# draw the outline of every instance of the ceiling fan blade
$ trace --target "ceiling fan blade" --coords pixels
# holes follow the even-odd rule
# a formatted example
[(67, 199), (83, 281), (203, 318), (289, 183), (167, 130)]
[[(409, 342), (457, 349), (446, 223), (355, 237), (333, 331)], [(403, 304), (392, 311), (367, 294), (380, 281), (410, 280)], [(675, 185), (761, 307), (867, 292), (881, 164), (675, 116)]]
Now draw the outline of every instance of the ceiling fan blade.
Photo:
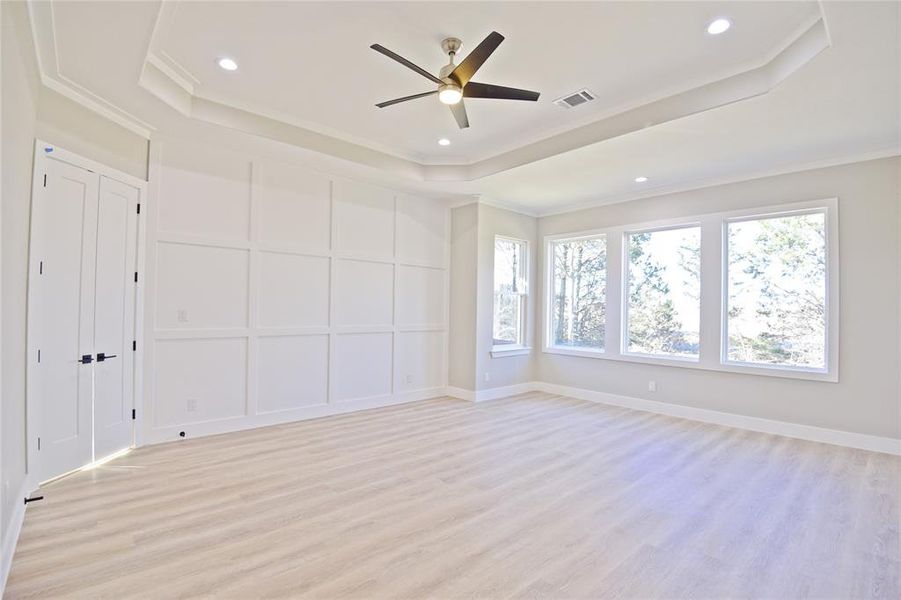
[(463, 88), (463, 96), (469, 98), (483, 98), (513, 100), (533, 101), (537, 101), (540, 95), (538, 92), (489, 84), (485, 84), (471, 81)]
[(376, 104), (377, 107), (382, 108), (403, 102), (431, 95), (437, 94), (439, 92), (436, 90), (417, 94), (394, 99)]
[(369, 47), (374, 50), (387, 56), (436, 83), (440, 85), (444, 83), (435, 76), (424, 69), (418, 66), (390, 50), (378, 44), (374, 44)]
[(465, 86), (475, 73), (496, 49), (504, 39), (502, 35), (496, 32), (492, 32), (448, 75), (457, 81), (461, 86)]
[(448, 105), (460, 129), (469, 128), (469, 123), (463, 100), (460, 100), (457, 104)]

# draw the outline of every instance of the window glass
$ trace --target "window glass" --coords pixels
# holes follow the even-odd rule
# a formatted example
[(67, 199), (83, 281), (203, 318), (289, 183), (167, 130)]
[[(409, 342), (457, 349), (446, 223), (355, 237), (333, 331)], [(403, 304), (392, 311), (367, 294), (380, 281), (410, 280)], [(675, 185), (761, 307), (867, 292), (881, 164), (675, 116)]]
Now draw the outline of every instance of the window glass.
[(549, 336), (552, 346), (600, 350), (605, 348), (606, 296), (606, 236), (595, 236), (588, 238), (555, 241), (551, 243), (552, 277), (552, 292)]
[(734, 362), (767, 364), (824, 370), (826, 366), (826, 248), (825, 213), (814, 213), (729, 222), (727, 226), (728, 292), (726, 317), (727, 341), (726, 360)]
[(628, 283), (626, 310), (625, 352), (629, 353), (697, 358), (699, 353), (700, 283), (700, 227), (694, 226), (662, 230), (630, 233), (626, 236)]
[(495, 243), (494, 268), (494, 298), (493, 343), (496, 346), (515, 344), (524, 345), (525, 304), (526, 292), (526, 244), (521, 241), (502, 238), (496, 238)]

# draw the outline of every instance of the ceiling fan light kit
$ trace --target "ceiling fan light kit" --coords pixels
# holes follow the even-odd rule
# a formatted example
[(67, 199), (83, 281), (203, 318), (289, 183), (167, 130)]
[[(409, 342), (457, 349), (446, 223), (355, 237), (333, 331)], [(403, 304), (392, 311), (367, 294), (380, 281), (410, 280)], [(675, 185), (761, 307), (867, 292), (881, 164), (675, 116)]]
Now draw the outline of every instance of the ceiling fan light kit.
[(450, 84), (445, 84), (439, 87), (439, 91), (438, 93), (439, 99), (442, 103), (450, 105), (459, 103), (462, 100), (463, 92), (461, 88), (455, 84), (449, 83)]
[(372, 49), (396, 61), (433, 82), (439, 86), (435, 90), (394, 99), (376, 104), (377, 107), (382, 108), (403, 102), (436, 94), (440, 102), (448, 106), (460, 129), (470, 127), (463, 100), (465, 98), (480, 98), (531, 101), (537, 101), (540, 94), (533, 91), (475, 82), (470, 79), (497, 48), (505, 38), (497, 32), (492, 32), (458, 65), (454, 65), (454, 58), (462, 45), (461, 39), (450, 37), (441, 42), (442, 51), (448, 55), (449, 61), (436, 76), (390, 50), (378, 44), (372, 44)]

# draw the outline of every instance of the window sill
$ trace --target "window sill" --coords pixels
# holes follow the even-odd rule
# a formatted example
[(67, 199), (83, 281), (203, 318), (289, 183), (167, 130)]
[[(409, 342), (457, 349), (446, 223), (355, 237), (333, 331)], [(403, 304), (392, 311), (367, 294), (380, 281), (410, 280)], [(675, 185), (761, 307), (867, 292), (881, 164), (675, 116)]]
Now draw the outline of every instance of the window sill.
[(542, 348), (543, 353), (579, 357), (671, 367), (754, 375), (772, 377), (834, 383), (839, 381), (837, 373), (778, 366), (772, 366), (730, 362), (722, 363), (676, 356), (670, 357), (615, 353), (608, 353), (598, 350), (576, 349), (550, 346)]
[(493, 346), (490, 352), (491, 356), (495, 358), (518, 356), (530, 354), (533, 349), (530, 347), (515, 345), (508, 346)]
[(699, 364), (699, 356), (680, 355), (676, 354), (671, 355), (655, 354), (648, 354), (633, 352), (622, 352), (621, 357), (626, 360), (640, 361), (653, 363), (659, 361), (670, 362), (680, 364)]
[(595, 358), (605, 358), (605, 351), (601, 349), (592, 349), (587, 347), (577, 348), (579, 347), (557, 346), (549, 346), (544, 349), (544, 352), (548, 353), (573, 356), (581, 356)]

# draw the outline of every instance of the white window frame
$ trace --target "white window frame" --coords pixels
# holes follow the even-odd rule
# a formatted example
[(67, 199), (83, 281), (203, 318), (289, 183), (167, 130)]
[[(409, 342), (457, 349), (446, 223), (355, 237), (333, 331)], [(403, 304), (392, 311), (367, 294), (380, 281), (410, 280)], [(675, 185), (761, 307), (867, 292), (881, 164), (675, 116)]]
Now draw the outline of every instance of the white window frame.
[[(839, 297), (838, 198), (815, 200), (734, 210), (642, 223), (611, 226), (544, 236), (544, 288), (542, 296), (542, 353), (674, 367), (818, 381), (839, 382)], [(727, 224), (731, 221), (818, 211), (826, 214), (827, 284), (827, 369), (820, 371), (775, 365), (741, 364), (724, 361), (726, 347), (724, 342), (728, 287), (726, 245)], [(675, 356), (632, 354), (624, 353), (627, 294), (627, 233), (680, 228), (701, 225), (701, 283), (700, 349), (698, 359)], [(553, 283), (552, 277), (551, 242), (588, 237), (606, 234), (607, 246), (607, 268), (606, 347), (604, 352), (552, 346), (550, 331)]]
[[(694, 219), (693, 221), (673, 223), (663, 226), (646, 228), (630, 228), (622, 232), (622, 270), (623, 274), (620, 299), (622, 316), (619, 340), (620, 346), (620, 351), (623, 356), (659, 359), (689, 363), (698, 363), (700, 359), (700, 353), (697, 357), (677, 355), (655, 354), (628, 351), (629, 337), (628, 333), (629, 321), (629, 273), (630, 265), (628, 249), (629, 245), (629, 237), (634, 234), (662, 232), (690, 228), (699, 228), (700, 241), (702, 248), (704, 241), (704, 232), (700, 222)], [(702, 310), (699, 299), (699, 318)], [(704, 273), (700, 273), (701, 281)]]
[[(741, 370), (741, 372), (751, 372), (776, 370), (797, 375), (819, 376), (826, 380), (836, 382), (838, 366), (839, 291), (838, 282), (839, 274), (837, 220), (837, 199), (820, 202), (818, 206), (788, 210), (762, 211), (742, 211), (724, 219), (722, 225), (722, 303), (721, 314), (720, 363), (732, 370)], [(824, 368), (820, 368), (735, 361), (728, 359), (728, 306), (729, 260), (728, 229), (730, 224), (776, 218), (807, 215), (820, 214), (824, 215), (826, 253), (825, 294), (826, 311), (825, 354)]]
[(545, 352), (574, 355), (604, 355), (610, 339), (606, 315), (609, 304), (609, 292), (610, 288), (609, 279), (607, 281), (607, 293), (605, 297), (605, 348), (593, 348), (589, 347), (575, 348), (553, 344), (553, 313), (555, 281), (554, 268), (555, 264), (554, 249), (554, 244), (604, 238), (606, 258), (605, 273), (605, 278), (609, 276), (609, 265), (610, 261), (609, 246), (609, 238), (604, 231), (598, 230), (574, 235), (563, 235), (549, 236), (545, 238), (545, 258), (547, 267), (545, 277), (546, 300), (545, 305), (543, 335)]
[[(531, 348), (528, 344), (528, 317), (529, 305), (531, 252), (528, 240), (495, 234), (492, 247), (492, 339), (491, 356), (495, 358), (525, 355), (531, 353)], [(494, 318), (496, 313), (494, 276), (496, 259), (496, 247), (498, 241), (506, 241), (521, 245), (522, 249), (522, 257), (520, 268), (522, 275), (523, 288), (519, 293), (520, 305), (519, 342), (515, 344), (493, 344), (494, 336)]]

